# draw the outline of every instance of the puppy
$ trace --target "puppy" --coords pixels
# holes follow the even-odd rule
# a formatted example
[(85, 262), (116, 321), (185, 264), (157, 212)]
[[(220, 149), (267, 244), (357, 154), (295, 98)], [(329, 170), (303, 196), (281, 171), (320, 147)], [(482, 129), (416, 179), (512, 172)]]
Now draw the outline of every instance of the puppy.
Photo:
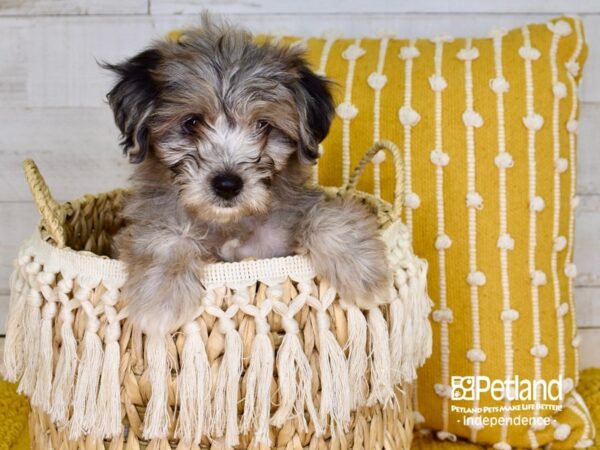
[(249, 32), (204, 16), (201, 28), (186, 30), (176, 42), (161, 41), (121, 64), (105, 66), (119, 77), (107, 97), (122, 135), (123, 150), (136, 165), (123, 213), (128, 225), (115, 237), (116, 249), (129, 270), (124, 290), (132, 323), (147, 333), (168, 333), (190, 320), (204, 296), (201, 278), (204, 265), (219, 261), (238, 261), (247, 257), (266, 258), (302, 253), (308, 255), (317, 273), (330, 282), (343, 300), (368, 308), (387, 300), (390, 285), (384, 244), (380, 239), (375, 217), (355, 201), (326, 198), (322, 190), (309, 184), (311, 166), (318, 157), (318, 145), (327, 134), (335, 110), (328, 81), (310, 70), (300, 50), (266, 43), (257, 44)]

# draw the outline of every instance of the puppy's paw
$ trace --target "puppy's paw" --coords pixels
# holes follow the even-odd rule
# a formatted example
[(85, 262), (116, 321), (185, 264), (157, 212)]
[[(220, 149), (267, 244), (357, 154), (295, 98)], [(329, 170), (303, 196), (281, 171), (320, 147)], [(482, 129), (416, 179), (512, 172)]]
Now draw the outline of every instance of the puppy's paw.
[(368, 309), (391, 301), (391, 291), (392, 283), (386, 253), (386, 247), (380, 236), (375, 217), (362, 206), (351, 200), (327, 200), (306, 217), (306, 227), (302, 236), (304, 245), (318, 274), (327, 280), (337, 291), (343, 301)]

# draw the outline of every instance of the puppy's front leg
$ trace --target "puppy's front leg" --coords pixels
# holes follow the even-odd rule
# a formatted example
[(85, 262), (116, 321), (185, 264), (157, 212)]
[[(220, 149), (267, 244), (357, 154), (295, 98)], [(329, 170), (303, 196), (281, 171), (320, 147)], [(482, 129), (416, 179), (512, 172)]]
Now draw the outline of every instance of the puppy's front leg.
[(116, 238), (121, 259), (127, 264), (128, 278), (123, 288), (124, 295), (128, 300), (128, 308), (130, 320), (145, 332), (165, 334), (179, 327), (192, 318), (194, 313), (200, 304), (203, 293), (203, 288), (200, 280), (203, 264), (201, 244), (181, 229), (150, 225), (132, 225)]
[(352, 200), (328, 199), (313, 206), (303, 220), (300, 246), (306, 249), (318, 274), (331, 283), (342, 299), (364, 308), (369, 308), (388, 301), (389, 291), (391, 284), (384, 243), (380, 238), (376, 220), (363, 206)]

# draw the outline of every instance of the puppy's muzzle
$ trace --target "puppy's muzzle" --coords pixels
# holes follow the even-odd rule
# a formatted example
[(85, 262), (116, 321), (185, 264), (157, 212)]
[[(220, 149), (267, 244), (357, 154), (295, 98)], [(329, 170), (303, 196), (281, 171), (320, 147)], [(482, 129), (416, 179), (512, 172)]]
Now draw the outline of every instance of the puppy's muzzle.
[(218, 196), (226, 200), (230, 200), (237, 196), (241, 191), (243, 187), (243, 180), (237, 175), (233, 173), (221, 173), (214, 177), (211, 183), (214, 193)]

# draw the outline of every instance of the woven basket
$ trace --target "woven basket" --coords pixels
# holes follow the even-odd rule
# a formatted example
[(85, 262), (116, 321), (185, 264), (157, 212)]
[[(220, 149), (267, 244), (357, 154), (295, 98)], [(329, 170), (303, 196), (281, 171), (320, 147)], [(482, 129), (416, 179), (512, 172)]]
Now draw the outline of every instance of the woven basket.
[[(333, 289), (315, 275), (307, 258), (300, 256), (208, 265), (202, 279), (208, 291), (195, 316), (179, 331), (167, 337), (148, 337), (133, 329), (127, 318), (126, 302), (119, 290), (126, 278), (123, 262), (110, 258), (111, 239), (123, 224), (119, 216), (123, 191), (116, 191), (61, 204), (54, 201), (33, 161), (25, 161), (25, 173), (43, 220), (37, 232), (20, 250), (11, 282), (11, 299), (4, 358), (6, 378), (19, 383), (18, 390), (30, 397), (32, 408), (29, 422), (33, 449), (203, 449), (207, 448), (348, 449), (409, 449), (412, 437), (411, 387), (418, 368), (431, 353), (431, 331), (428, 320), (431, 303), (426, 293), (426, 263), (413, 255), (407, 230), (400, 221), (402, 183), (401, 156), (394, 144), (382, 141), (369, 150), (353, 174), (347, 187), (327, 190), (329, 196), (355, 195), (377, 214), (395, 280), (391, 304), (364, 311), (340, 301)], [(374, 155), (389, 149), (397, 166), (396, 195), (393, 206), (368, 194), (354, 192), (357, 180)]]

